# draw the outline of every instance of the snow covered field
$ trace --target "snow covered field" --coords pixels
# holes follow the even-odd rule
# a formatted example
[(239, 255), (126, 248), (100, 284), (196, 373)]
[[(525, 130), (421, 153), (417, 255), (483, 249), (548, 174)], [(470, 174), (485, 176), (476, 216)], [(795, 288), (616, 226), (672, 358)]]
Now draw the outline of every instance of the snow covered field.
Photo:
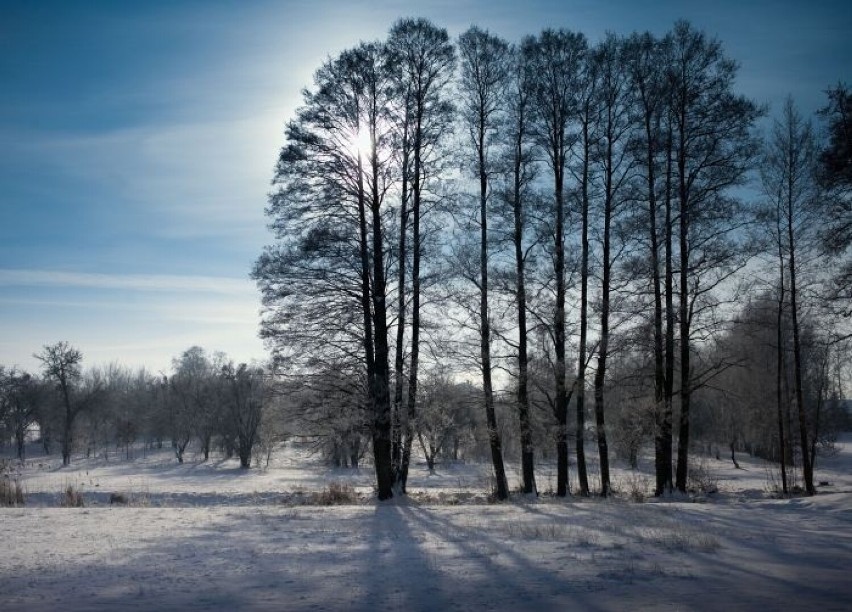
[[(839, 453), (818, 463), (816, 478), (824, 484), (815, 498), (771, 499), (766, 468), (761, 461), (738, 457), (745, 470), (734, 470), (730, 461), (704, 460), (704, 468), (718, 481), (719, 493), (692, 500), (633, 503), (627, 493), (650, 484), (650, 475), (617, 469), (616, 481), (625, 493), (615, 499), (519, 499), (503, 504), (487, 504), (488, 465), (445, 466), (432, 476), (419, 467), (411, 476), (412, 497), (379, 504), (371, 499), (372, 470), (330, 470), (295, 448), (279, 455), (268, 470), (240, 471), (235, 462), (192, 460), (181, 466), (165, 451), (130, 461), (82, 460), (61, 470), (56, 457), (31, 459), (22, 473), (28, 506), (0, 509), (0, 610), (202, 610), (206, 609), (489, 610), (852, 610), (852, 435), (838, 443)], [(361, 495), (361, 502), (333, 507), (304, 504), (331, 482), (350, 483)], [(70, 484), (84, 493), (84, 508), (57, 508), (60, 491)], [(122, 493), (130, 504), (109, 506), (110, 493)], [(548, 470), (538, 474), (540, 489), (548, 489)]]

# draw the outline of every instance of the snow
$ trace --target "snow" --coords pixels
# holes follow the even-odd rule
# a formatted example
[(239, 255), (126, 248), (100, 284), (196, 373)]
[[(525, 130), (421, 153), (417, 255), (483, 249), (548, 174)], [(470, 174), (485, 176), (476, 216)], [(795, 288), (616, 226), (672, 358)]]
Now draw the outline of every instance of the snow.
[[(488, 467), (484, 465), (445, 465), (433, 476), (419, 466), (411, 475), (412, 496), (381, 503), (372, 500), (372, 471), (328, 469), (302, 449), (289, 447), (267, 470), (241, 471), (233, 461), (191, 459), (181, 466), (164, 451), (130, 461), (81, 459), (69, 468), (57, 468), (57, 457), (32, 459), (22, 470), (28, 506), (0, 509), (0, 607), (4, 610), (209, 610), (228, 609), (365, 610), (764, 610), (852, 610), (852, 435), (838, 443), (839, 452), (817, 464), (817, 481), (829, 482), (815, 498), (774, 499), (768, 492), (767, 467), (759, 460), (737, 457), (744, 470), (735, 470), (730, 461), (704, 460), (721, 490), (716, 494), (650, 503), (633, 503), (626, 494), (610, 500), (519, 496), (507, 503), (487, 504)], [(334, 481), (352, 484), (361, 495), (358, 503), (339, 506), (310, 506), (310, 494)], [(82, 508), (57, 508), (60, 490), (70, 483), (83, 492), (87, 505)], [(615, 472), (617, 483), (644, 483), (649, 478), (619, 467)], [(131, 504), (109, 506), (109, 496), (116, 491), (127, 496)], [(548, 469), (540, 471), (540, 486), (547, 488)]]

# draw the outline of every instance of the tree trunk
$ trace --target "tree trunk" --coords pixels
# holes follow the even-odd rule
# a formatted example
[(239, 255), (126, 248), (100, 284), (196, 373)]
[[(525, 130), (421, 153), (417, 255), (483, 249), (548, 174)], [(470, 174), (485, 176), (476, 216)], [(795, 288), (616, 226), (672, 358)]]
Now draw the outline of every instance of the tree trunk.
[(686, 170), (685, 117), (681, 116), (678, 156), (679, 204), (679, 257), (680, 261), (679, 280), (680, 378), (680, 411), (677, 468), (676, 473), (676, 486), (679, 491), (686, 492), (686, 485), (688, 470), (688, 458), (690, 423), (691, 379), (690, 364), (690, 321), (689, 298), (689, 226), (690, 204), (688, 197)]
[(666, 443), (665, 430), (665, 382), (663, 332), (663, 313), (657, 228), (657, 209), (654, 149), (654, 134), (650, 112), (646, 110), (644, 119), (646, 142), (646, 152), (650, 249), (650, 262), (654, 299), (654, 357), (655, 407), (654, 411), (655, 423), (655, 473), (656, 479), (655, 496), (663, 495), (671, 491), (671, 464), (666, 468), (667, 454), (665, 448)]
[(526, 312), (525, 267), (523, 245), (523, 212), (521, 180), (523, 149), (524, 122), (522, 113), (520, 116), (514, 154), (514, 178), (513, 201), (514, 227), (514, 243), (516, 270), (516, 299), (518, 314), (518, 332), (519, 336), (518, 353), (518, 381), (517, 396), (519, 416), (521, 447), (522, 473), (523, 480), (522, 489), (525, 494), (537, 492), (534, 473), (534, 451), (529, 410), (528, 385), (528, 348)]
[(804, 402), (801, 347), (798, 313), (797, 277), (796, 273), (795, 252), (796, 247), (792, 206), (792, 185), (788, 185), (787, 218), (787, 228), (789, 247), (790, 306), (793, 340), (794, 362), (794, 385), (800, 432), (803, 477), (807, 494), (814, 495), (815, 491), (813, 480), (813, 473), (809, 450), (807, 422)]
[(74, 417), (71, 404), (70, 397), (66, 381), (62, 380), (60, 384), (62, 393), (65, 410), (64, 426), (62, 442), (62, 457), (64, 466), (70, 465), (71, 450), (72, 442), (72, 429)]
[(779, 291), (777, 312), (776, 343), (776, 393), (779, 447), (779, 454), (783, 494), (788, 495), (786, 448), (784, 425), (783, 394), (783, 381), (786, 377), (784, 365), (783, 313), (785, 297), (784, 264), (780, 225), (778, 229), (779, 271)]
[(605, 497), (610, 494), (610, 481), (607, 440), (605, 426), (605, 419), (604, 392), (609, 342), (610, 295), (611, 273), (611, 248), (610, 239), (613, 195), (612, 178), (612, 139), (610, 134), (607, 146), (607, 158), (605, 186), (602, 276), (601, 315), (601, 325), (598, 355), (598, 363), (594, 382), (595, 392), (595, 413), (601, 477), (601, 495)]
[(394, 371), (393, 426), (392, 458), (394, 469), (394, 481), (399, 484), (402, 465), (402, 453), (404, 424), (408, 419), (403, 419), (404, 359), (404, 351), (406, 296), (405, 284), (406, 276), (407, 247), (406, 243), (408, 220), (408, 193), (409, 179), (408, 174), (409, 152), (408, 117), (407, 113), (404, 121), (402, 143), (402, 166), (399, 239), (398, 244), (397, 315), (396, 345)]
[(488, 258), (487, 235), (487, 195), (488, 189), (484, 150), (485, 144), (485, 131), (484, 118), (480, 112), (478, 151), (480, 194), (480, 350), (482, 366), (484, 400), (491, 453), (496, 483), (496, 497), (500, 500), (506, 500), (509, 494), (502, 454), (502, 446), (497, 424), (493, 397), (490, 346), (490, 323), (488, 315)]
[(578, 363), (576, 387), (576, 426), (575, 437), (579, 487), (581, 496), (589, 496), (589, 491), (584, 447), (585, 421), (585, 379), (587, 344), (588, 310), (589, 243), (588, 234), (589, 199), (588, 192), (590, 147), (588, 118), (589, 110), (587, 106), (583, 122), (582, 134), (583, 142), (583, 153), (581, 187), (582, 194), (581, 199), (582, 234), (581, 241), (581, 287), (580, 310), (580, 334), (578, 352)]
[(566, 297), (564, 251), (564, 227), (563, 164), (560, 157), (554, 165), (555, 187), (555, 254), (554, 271), (556, 279), (556, 304), (554, 316), (555, 388), (555, 409), (557, 424), (557, 495), (564, 498), (569, 492), (568, 465), (568, 438), (567, 409), (568, 399), (566, 385), (566, 366), (565, 351), (566, 347), (565, 326), (565, 303)]
[(404, 445), (399, 480), (398, 484), (401, 492), (405, 492), (411, 454), (413, 434), (413, 420), (416, 420), (420, 333), (420, 297), (421, 281), (420, 276), (421, 254), (421, 243), (420, 226), (422, 179), (421, 173), (422, 137), (422, 108), (418, 108), (416, 117), (413, 152), (414, 156), (414, 165), (412, 177), (413, 200), (411, 213), (413, 226), (412, 231), (412, 301), (411, 324), (411, 349), (407, 403), (407, 419), (405, 425)]
[(382, 229), (380, 189), (378, 176), (379, 168), (377, 145), (377, 116), (378, 110), (375, 106), (378, 92), (373, 91), (371, 98), (374, 105), (371, 109), (370, 133), (371, 138), (372, 198), (373, 254), (373, 288), (372, 297), (375, 358), (374, 391), (374, 426), (373, 449), (379, 500), (390, 499), (393, 495), (393, 475), (391, 439), (391, 419), (389, 354), (387, 320), (386, 287), (384, 259), (384, 242)]
[(663, 494), (672, 491), (673, 435), (674, 364), (674, 329), (675, 325), (674, 308), (673, 230), (672, 205), (672, 190), (673, 176), (672, 165), (673, 149), (671, 124), (669, 125), (667, 135), (666, 185), (665, 208), (665, 305), (666, 319), (665, 342), (665, 378), (662, 441), (664, 455), (661, 465), (664, 471), (664, 485)]

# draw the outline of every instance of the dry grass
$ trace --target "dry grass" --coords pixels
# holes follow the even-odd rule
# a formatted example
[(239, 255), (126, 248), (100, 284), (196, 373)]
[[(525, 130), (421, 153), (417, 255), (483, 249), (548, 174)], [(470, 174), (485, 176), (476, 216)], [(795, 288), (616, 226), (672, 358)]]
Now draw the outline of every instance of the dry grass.
[(693, 493), (704, 494), (713, 494), (719, 492), (718, 480), (717, 476), (712, 472), (706, 460), (702, 457), (696, 462), (691, 464), (688, 472), (687, 483), (687, 490)]
[(82, 493), (72, 485), (68, 484), (60, 494), (59, 503), (60, 507), (85, 507), (85, 501)]
[(688, 528), (678, 525), (673, 525), (665, 528), (651, 528), (643, 530), (640, 535), (644, 541), (667, 550), (686, 552), (693, 551), (712, 552), (718, 549), (721, 545), (716, 537), (703, 531)]
[(323, 490), (319, 492), (313, 493), (309, 496), (308, 503), (312, 505), (328, 506), (337, 505), (348, 505), (358, 503), (359, 499), (357, 494), (352, 486), (348, 483), (332, 482)]
[(620, 479), (614, 479), (613, 487), (616, 494), (621, 494), (631, 501), (637, 503), (641, 503), (645, 502), (647, 498), (653, 494), (652, 481), (648, 476), (636, 471), (632, 471)]

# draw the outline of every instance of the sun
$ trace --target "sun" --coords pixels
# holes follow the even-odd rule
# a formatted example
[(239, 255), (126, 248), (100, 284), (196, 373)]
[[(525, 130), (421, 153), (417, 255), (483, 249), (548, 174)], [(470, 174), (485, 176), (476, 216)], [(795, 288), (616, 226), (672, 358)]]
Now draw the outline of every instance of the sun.
[(361, 128), (349, 140), (348, 146), (350, 155), (356, 159), (362, 156), (366, 158), (369, 154), (372, 146), (372, 142), (370, 134), (368, 130)]

